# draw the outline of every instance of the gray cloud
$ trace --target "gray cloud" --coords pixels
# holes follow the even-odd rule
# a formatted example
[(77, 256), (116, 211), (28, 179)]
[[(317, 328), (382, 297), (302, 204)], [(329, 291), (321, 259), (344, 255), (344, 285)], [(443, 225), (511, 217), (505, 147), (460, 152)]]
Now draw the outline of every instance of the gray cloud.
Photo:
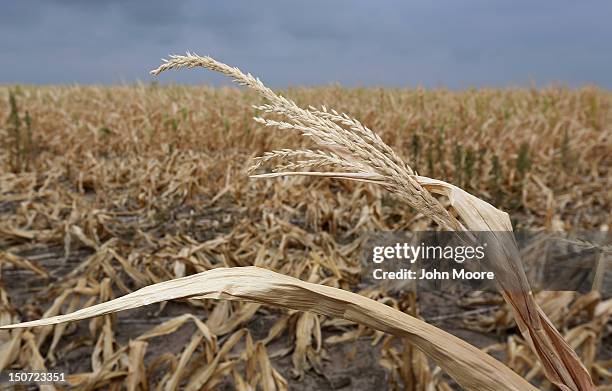
[[(346, 85), (443, 86), (452, 87), (526, 85), (533, 79), (541, 85), (557, 81), (574, 86), (591, 83), (612, 89), (612, 26), (608, 19), (612, 4), (605, 1), (590, 2), (588, 6), (567, 0), (538, 2), (520, 1), (493, 2), (480, 0), (425, 2), (347, 0), (296, 2), (274, 0), (261, 2), (212, 0), (205, 2), (194, 0), (177, 2), (140, 0), (87, 2), (72, 0), (8, 2), (0, 14), (0, 49), (4, 55), (0, 83), (113, 83), (151, 80), (147, 71), (158, 64), (160, 57), (189, 50), (212, 55), (260, 76), (274, 86), (339, 82)], [(160, 76), (163, 82), (220, 83), (222, 79), (208, 72), (178, 72)]]

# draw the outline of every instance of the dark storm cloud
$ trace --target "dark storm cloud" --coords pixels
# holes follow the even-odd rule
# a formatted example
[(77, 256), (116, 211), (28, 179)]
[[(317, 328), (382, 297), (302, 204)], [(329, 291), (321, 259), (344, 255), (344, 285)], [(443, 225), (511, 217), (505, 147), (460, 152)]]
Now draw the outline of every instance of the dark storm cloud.
[[(50, 1), (7, 2), (0, 13), (0, 49), (3, 54), (0, 83), (108, 83), (152, 80), (146, 71), (158, 64), (160, 57), (189, 50), (212, 55), (260, 76), (271, 85), (341, 83), (349, 85), (446, 86), (450, 87), (524, 85), (533, 80), (541, 84), (557, 81), (573, 85), (594, 83), (606, 88), (612, 88), (612, 25), (609, 21), (612, 4), (601, 0), (587, 4), (563, 0), (542, 2), (515, 1), (495, 2), (480, 0), (425, 2), (345, 0), (300, 2), (272, 1), (148, 1), (126, 0), (97, 1), (54, 0)], [(221, 79), (208, 71), (171, 73), (160, 77), (162, 81), (218, 83)]]

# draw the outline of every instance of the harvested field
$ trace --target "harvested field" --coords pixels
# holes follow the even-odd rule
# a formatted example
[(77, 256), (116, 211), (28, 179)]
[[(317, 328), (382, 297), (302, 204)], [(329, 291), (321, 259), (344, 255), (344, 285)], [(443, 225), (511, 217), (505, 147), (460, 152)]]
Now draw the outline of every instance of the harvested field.
[[(252, 106), (263, 101), (253, 92), (234, 88), (140, 85), (107, 87), (61, 86), (52, 87), (0, 86), (1, 155), (0, 198), (0, 321), (2, 325), (63, 314), (121, 296), (144, 286), (221, 267), (258, 266), (305, 281), (351, 291), (420, 318), (485, 350), (540, 389), (553, 389), (500, 294), (453, 295), (362, 285), (363, 239), (367, 232), (438, 229), (433, 221), (376, 185), (317, 178), (250, 179), (246, 171), (255, 157), (274, 150), (311, 148), (311, 143), (295, 131), (266, 128), (251, 120), (262, 112)], [(406, 340), (341, 319), (260, 304), (187, 298), (72, 323), (0, 332), (0, 368), (64, 370), (78, 389), (178, 389), (197, 379), (202, 389), (250, 389), (358, 390), (373, 389), (442, 390), (459, 389), (454, 380)], [(281, 92), (302, 107), (324, 105), (349, 114), (373, 130), (420, 175), (450, 182), (509, 213), (515, 229), (552, 231), (608, 230), (612, 222), (612, 93), (595, 88), (572, 90), (564, 88), (449, 91), (330, 87), (294, 88)], [(595, 290), (581, 295), (571, 292), (538, 292), (535, 299), (578, 355), (595, 384), (606, 390), (612, 388), (612, 298)]]

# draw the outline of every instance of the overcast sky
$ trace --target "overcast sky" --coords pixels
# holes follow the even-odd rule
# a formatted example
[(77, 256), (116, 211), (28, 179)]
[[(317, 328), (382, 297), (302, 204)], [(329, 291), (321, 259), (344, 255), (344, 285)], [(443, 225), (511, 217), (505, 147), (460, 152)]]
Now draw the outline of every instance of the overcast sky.
[[(209, 55), (254, 74), (273, 86), (328, 84), (336, 82), (349, 86), (370, 85), (466, 88), (470, 87), (527, 85), (532, 81), (542, 86), (556, 81), (573, 86), (593, 84), (612, 89), (612, 1), (585, 2), (560, 0), (540, 1), (447, 0), (431, 1), (337, 1), (245, 1), (69, 0), (22, 1), (3, 1), (0, 11), (0, 46), (1, 60), (0, 83), (116, 83), (153, 80), (147, 73), (167, 54), (191, 51)], [(219, 78), (204, 70), (167, 73), (159, 78), (163, 82), (200, 83), (219, 83)]]

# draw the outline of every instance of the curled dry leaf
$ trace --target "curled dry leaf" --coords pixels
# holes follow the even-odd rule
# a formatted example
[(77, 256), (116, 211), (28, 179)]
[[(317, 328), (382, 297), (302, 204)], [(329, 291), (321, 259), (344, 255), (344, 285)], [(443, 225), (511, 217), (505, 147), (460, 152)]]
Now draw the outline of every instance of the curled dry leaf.
[(498, 391), (509, 390), (536, 390), (533, 386), (497, 360), (464, 341), (442, 330), (386, 305), (351, 292), (318, 284), (309, 283), (264, 269), (256, 267), (237, 267), (233, 268), (219, 268), (193, 275), (148, 286), (125, 296), (65, 315), (0, 327), (4, 329), (49, 325), (84, 319), (173, 299), (186, 298), (242, 300), (343, 318), (382, 331), (405, 338), (430, 357), (465, 389)]

